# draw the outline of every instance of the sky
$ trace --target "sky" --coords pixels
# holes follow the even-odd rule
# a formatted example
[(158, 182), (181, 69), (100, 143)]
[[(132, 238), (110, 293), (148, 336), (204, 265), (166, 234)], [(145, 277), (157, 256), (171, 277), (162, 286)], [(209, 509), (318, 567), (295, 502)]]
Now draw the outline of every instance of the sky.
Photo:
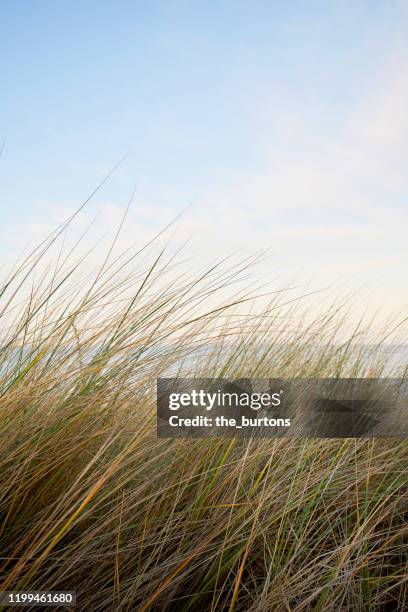
[(5, 141), (0, 162), (0, 257), (7, 265), (24, 249), (42, 239), (79, 206), (125, 153), (127, 157), (78, 218), (77, 232), (98, 214), (95, 231), (104, 236), (115, 232), (133, 189), (137, 190), (121, 236), (121, 245), (148, 239), (189, 205), (177, 226), (176, 240), (190, 239), (187, 252), (200, 263), (238, 250), (244, 256), (266, 247), (272, 254), (261, 270), (265, 277), (297, 277), (315, 289), (334, 286), (335, 290), (359, 291), (358, 309), (383, 312), (386, 316), (407, 310), (408, 228), (408, 4), (394, 0), (280, 1), (92, 1), (3, 0), (0, 4), (0, 141)]

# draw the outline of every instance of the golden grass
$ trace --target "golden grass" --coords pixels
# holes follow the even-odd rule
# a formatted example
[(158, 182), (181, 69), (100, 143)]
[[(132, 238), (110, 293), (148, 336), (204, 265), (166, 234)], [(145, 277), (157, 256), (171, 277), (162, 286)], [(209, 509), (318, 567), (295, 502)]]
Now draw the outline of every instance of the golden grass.
[(368, 356), (358, 327), (347, 342), (336, 343), (343, 310), (335, 308), (302, 329), (291, 298), (284, 292), (273, 293), (260, 315), (245, 308), (257, 290), (236, 290), (234, 282), (246, 274), (253, 261), (227, 267), (225, 262), (195, 276), (177, 272), (176, 261), (138, 248), (112, 260), (111, 252), (95, 275), (83, 284), (73, 280), (80, 264), (61, 254), (46, 268), (43, 262), (61, 229), (15, 269), (0, 290), (0, 315), (5, 322), (0, 345), (0, 526), (1, 548), (0, 589), (77, 590), (78, 610), (262, 610), (405, 610), (408, 606), (407, 575), (407, 468), (408, 446), (406, 440), (159, 440), (155, 434), (155, 379), (169, 372), (200, 376), (366, 376), (368, 358), (381, 376), (383, 366), (375, 350)]

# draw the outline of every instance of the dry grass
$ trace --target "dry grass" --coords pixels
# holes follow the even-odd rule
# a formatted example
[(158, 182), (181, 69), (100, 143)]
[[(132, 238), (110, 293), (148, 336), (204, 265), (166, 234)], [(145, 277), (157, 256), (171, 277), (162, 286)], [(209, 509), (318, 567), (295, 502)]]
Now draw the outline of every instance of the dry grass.
[[(253, 262), (227, 267), (225, 263), (195, 276), (178, 273), (175, 261), (142, 249), (113, 258), (111, 252), (95, 275), (81, 282), (74, 280), (78, 264), (60, 254), (48, 268), (42, 264), (57, 233), (21, 263), (0, 289), (3, 333), (0, 343), (0, 520), (1, 554), (0, 589), (77, 589), (79, 610), (283, 610), (405, 610), (408, 606), (407, 565), (407, 442), (403, 440), (157, 440), (155, 433), (155, 379), (167, 372), (185, 372), (192, 376), (364, 376), (367, 372), (367, 356), (357, 329), (348, 342), (336, 343), (343, 310), (335, 308), (302, 330), (286, 292), (271, 294), (267, 307), (258, 316), (245, 307), (256, 289), (238, 292), (234, 283), (245, 275)], [(369, 358), (381, 376), (382, 362), (374, 352)]]

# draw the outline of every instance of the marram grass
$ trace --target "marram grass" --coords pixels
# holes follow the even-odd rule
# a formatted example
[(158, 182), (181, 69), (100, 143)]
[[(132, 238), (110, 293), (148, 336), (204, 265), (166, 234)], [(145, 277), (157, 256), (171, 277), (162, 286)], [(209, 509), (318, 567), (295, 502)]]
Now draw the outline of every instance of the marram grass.
[(235, 282), (244, 277), (253, 262), (227, 268), (225, 263), (194, 275), (178, 272), (177, 264), (162, 253), (136, 249), (113, 259), (111, 252), (92, 277), (77, 277), (81, 262), (61, 253), (44, 265), (56, 234), (25, 259), (4, 282), (0, 290), (0, 436), (0, 590), (77, 590), (78, 610), (314, 611), (408, 610), (407, 440), (245, 440), (241, 439), (157, 440), (155, 432), (155, 379), (168, 372), (192, 376), (366, 376), (369, 361), (380, 376), (384, 367), (376, 349), (366, 349), (358, 328), (347, 341), (337, 342), (343, 309), (335, 307), (306, 326), (287, 292), (272, 293), (260, 315), (247, 306), (257, 291), (237, 289)]

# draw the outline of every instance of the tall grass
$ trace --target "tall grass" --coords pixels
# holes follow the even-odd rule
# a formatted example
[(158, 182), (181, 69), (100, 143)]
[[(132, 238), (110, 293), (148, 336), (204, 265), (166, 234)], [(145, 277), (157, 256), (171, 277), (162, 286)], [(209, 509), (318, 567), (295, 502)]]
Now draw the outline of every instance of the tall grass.
[(61, 232), (61, 228), (17, 266), (0, 289), (0, 413), (0, 590), (77, 590), (78, 610), (278, 610), (407, 610), (407, 468), (408, 446), (406, 440), (160, 440), (155, 435), (155, 379), (169, 373), (196, 376), (366, 376), (369, 362), (380, 376), (386, 366), (378, 349), (365, 347), (363, 329), (359, 325), (346, 341), (337, 340), (348, 311), (337, 305), (307, 325), (302, 323), (298, 303), (285, 291), (269, 294), (258, 313), (249, 305), (262, 288), (241, 284), (254, 262), (249, 260), (233, 265), (225, 261), (195, 275), (178, 269), (178, 259), (156, 251), (155, 243), (114, 256), (111, 250), (93, 275), (79, 275), (83, 259), (74, 260), (76, 251), (48, 256)]

